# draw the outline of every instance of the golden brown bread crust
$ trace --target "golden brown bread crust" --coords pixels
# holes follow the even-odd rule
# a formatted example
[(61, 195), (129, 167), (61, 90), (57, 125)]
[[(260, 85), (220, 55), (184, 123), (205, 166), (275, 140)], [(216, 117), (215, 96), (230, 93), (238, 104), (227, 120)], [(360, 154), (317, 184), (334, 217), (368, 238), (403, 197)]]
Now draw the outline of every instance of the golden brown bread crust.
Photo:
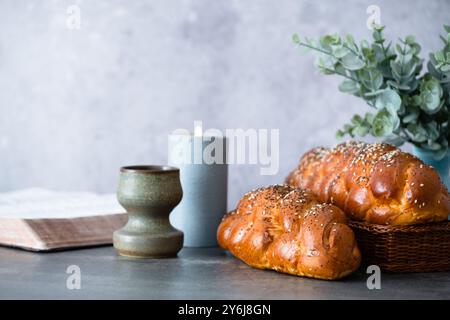
[(226, 215), (223, 219), (218, 229), (217, 236), (220, 246), (229, 251), (235, 256), (251, 266), (262, 269), (270, 269), (295, 275), (331, 280), (341, 278), (355, 271), (359, 266), (361, 258), (353, 232), (346, 224), (347, 220), (345, 214), (338, 208), (332, 205), (320, 203), (312, 193), (288, 186), (272, 186), (255, 190), (246, 194), (240, 201), (236, 210)]
[(318, 147), (310, 151), (303, 156), (298, 167), (286, 179), (286, 183), (303, 189), (309, 189), (322, 201), (334, 204), (346, 212), (352, 219), (377, 224), (406, 225), (440, 221), (446, 220), (450, 210), (450, 203), (448, 191), (442, 183), (438, 174), (433, 168), (423, 163), (411, 154), (403, 152), (391, 145), (378, 143), (373, 144), (351, 141), (339, 145), (331, 149)]

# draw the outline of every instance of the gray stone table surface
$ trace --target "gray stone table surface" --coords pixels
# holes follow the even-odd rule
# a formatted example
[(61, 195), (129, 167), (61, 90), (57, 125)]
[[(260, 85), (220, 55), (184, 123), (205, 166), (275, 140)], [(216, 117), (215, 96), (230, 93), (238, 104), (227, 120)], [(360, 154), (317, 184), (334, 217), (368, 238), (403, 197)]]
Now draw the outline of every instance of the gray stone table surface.
[[(177, 258), (157, 260), (120, 258), (111, 246), (95, 248), (47, 253), (35, 253), (7, 248), (0, 248), (0, 299), (7, 299), (403, 299), (450, 299), (450, 273), (394, 274), (381, 274), (381, 290), (369, 290), (366, 285), (367, 275), (363, 269), (343, 280), (331, 282), (304, 278), (255, 269), (249, 267), (229, 254), (217, 248), (184, 248)], [(81, 290), (69, 290), (65, 285), (70, 274), (66, 273), (69, 265), (76, 265), (80, 267), (81, 275)]]

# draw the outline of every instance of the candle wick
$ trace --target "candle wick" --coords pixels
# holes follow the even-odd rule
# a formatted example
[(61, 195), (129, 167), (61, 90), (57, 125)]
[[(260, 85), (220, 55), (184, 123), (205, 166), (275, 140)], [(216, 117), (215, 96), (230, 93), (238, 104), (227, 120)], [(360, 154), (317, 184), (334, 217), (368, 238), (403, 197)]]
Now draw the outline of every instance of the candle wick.
[(201, 137), (203, 135), (202, 131), (202, 127), (201, 122), (196, 121), (196, 123), (194, 125), (194, 136), (197, 137)]

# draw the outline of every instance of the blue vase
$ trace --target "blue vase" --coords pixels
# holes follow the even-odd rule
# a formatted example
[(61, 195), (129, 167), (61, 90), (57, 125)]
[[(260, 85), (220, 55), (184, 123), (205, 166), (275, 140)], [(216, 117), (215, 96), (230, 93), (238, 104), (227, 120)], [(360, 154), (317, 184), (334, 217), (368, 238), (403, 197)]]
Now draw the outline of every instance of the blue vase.
[(433, 153), (428, 150), (423, 149), (413, 146), (413, 154), (416, 156), (426, 164), (430, 165), (436, 169), (440, 176), (442, 181), (446, 186), (449, 191), (450, 189), (450, 176), (449, 172), (450, 168), (450, 152), (443, 158), (439, 160), (434, 159)]

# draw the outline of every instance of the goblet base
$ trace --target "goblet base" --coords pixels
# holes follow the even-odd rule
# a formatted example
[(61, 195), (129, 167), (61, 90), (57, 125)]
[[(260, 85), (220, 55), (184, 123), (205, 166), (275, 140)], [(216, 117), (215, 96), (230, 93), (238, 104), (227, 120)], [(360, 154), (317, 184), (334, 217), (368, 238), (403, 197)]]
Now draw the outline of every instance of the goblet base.
[(134, 233), (130, 232), (125, 229), (121, 229), (113, 233), (113, 237), (115, 250), (116, 249), (121, 256), (137, 258), (166, 258), (175, 257), (181, 249), (183, 245), (183, 233), (180, 231), (175, 229), (171, 231), (162, 233), (150, 234)]

